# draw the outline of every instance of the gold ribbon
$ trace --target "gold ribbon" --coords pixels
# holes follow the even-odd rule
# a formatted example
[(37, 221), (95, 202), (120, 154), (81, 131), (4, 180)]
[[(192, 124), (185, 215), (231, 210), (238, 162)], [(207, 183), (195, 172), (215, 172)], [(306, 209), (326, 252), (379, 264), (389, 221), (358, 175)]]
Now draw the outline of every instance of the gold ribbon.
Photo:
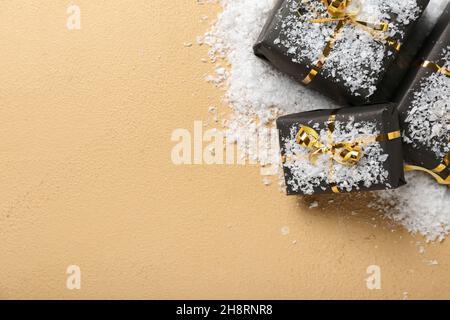
[(341, 32), (345, 25), (350, 24), (359, 27), (368, 32), (377, 40), (382, 41), (390, 45), (397, 51), (401, 49), (401, 44), (389, 37), (383, 38), (379, 33), (386, 33), (389, 27), (388, 24), (384, 22), (378, 23), (370, 23), (356, 19), (361, 9), (361, 6), (359, 2), (357, 8), (353, 11), (347, 11), (352, 0), (321, 0), (327, 9), (329, 16), (328, 18), (322, 18), (314, 19), (310, 22), (317, 23), (338, 22), (333, 35), (327, 42), (325, 47), (316, 65), (312, 67), (307, 76), (301, 81), (305, 85), (309, 85), (319, 72), (325, 63), (331, 52), (337, 39), (338, 34)]
[[(339, 189), (334, 179), (334, 162), (349, 166), (356, 165), (361, 159), (363, 155), (362, 146), (372, 143), (393, 140), (401, 137), (400, 131), (397, 131), (348, 142), (341, 142), (335, 143), (333, 137), (335, 126), (336, 115), (339, 110), (333, 110), (330, 115), (327, 124), (327, 142), (326, 144), (320, 141), (319, 133), (309, 126), (301, 125), (296, 136), (296, 142), (300, 145), (311, 150), (309, 154), (309, 159), (312, 164), (316, 164), (317, 158), (320, 154), (327, 154), (330, 156), (329, 165), (329, 178), (331, 189), (334, 193), (340, 193)], [(286, 158), (284, 158), (282, 162), (286, 162)]]
[(450, 70), (447, 68), (439, 65), (431, 61), (425, 60), (421, 65), (421, 67), (428, 68), (433, 70), (437, 73), (440, 73), (448, 77), (450, 77)]
[[(429, 169), (422, 167), (418, 166), (410, 165), (409, 164), (405, 165), (405, 171), (421, 171), (430, 174), (439, 184), (446, 185), (450, 185), (450, 174), (446, 177), (442, 177), (442, 173), (448, 168), (450, 167), (450, 151), (444, 157), (444, 158), (438, 166), (433, 169)], [(432, 69), (435, 73), (440, 73), (450, 78), (450, 70), (431, 61), (426, 60), (421, 63), (421, 67)]]

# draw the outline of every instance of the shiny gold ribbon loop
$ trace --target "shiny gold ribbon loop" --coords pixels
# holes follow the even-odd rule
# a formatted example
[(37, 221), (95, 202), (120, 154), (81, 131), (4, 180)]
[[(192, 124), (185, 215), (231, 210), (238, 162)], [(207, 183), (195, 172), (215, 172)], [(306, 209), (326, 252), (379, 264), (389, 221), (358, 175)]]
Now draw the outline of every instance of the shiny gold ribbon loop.
[(296, 139), (297, 143), (302, 146), (308, 148), (312, 148), (316, 147), (319, 143), (319, 136), (317, 132), (313, 129), (307, 126), (302, 126), (297, 134)]
[(352, 11), (348, 11), (350, 5), (352, 1), (350, 0), (320, 0), (326, 8), (329, 15), (327, 18), (319, 18), (311, 20), (312, 23), (319, 23), (338, 22), (333, 34), (327, 42), (317, 63), (313, 66), (311, 68), (307, 75), (301, 82), (305, 85), (309, 85), (315, 77), (316, 77), (328, 58), (335, 43), (338, 35), (346, 24), (350, 24), (363, 29), (373, 36), (375, 40), (384, 42), (393, 48), (394, 50), (399, 51), (402, 45), (390, 37), (383, 37), (378, 33), (385, 33), (388, 31), (389, 27), (388, 23), (383, 22), (377, 23), (373, 23), (357, 20), (356, 18), (361, 10), (361, 4), (358, 0), (356, 3), (356, 8)]
[[(372, 143), (377, 142), (392, 140), (396, 139), (400, 137), (400, 131), (393, 132), (351, 142), (338, 142), (340, 143), (329, 142), (327, 145), (319, 141), (319, 135), (317, 131), (310, 127), (302, 125), (299, 130), (296, 136), (296, 142), (301, 146), (310, 149), (311, 151), (309, 155), (311, 162), (315, 164), (317, 157), (321, 154), (329, 154), (334, 161), (344, 165), (356, 165), (361, 159), (363, 155), (362, 146)], [(329, 132), (335, 131), (333, 126), (329, 126)]]
[(446, 169), (450, 167), (450, 152), (444, 156), (444, 158), (440, 164), (433, 169), (428, 169), (423, 167), (411, 165), (405, 165), (405, 171), (420, 171), (425, 172), (431, 175), (440, 184), (446, 185), (450, 185), (450, 174), (446, 177), (442, 177), (441, 175)]

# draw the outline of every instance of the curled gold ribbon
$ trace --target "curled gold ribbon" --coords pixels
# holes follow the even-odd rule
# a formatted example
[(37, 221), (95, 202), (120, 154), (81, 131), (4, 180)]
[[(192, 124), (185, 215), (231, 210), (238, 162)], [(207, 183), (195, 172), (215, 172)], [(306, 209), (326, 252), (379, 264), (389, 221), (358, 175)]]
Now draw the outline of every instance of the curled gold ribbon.
[(327, 9), (328, 16), (330, 17), (314, 19), (310, 22), (317, 23), (338, 22), (333, 34), (327, 42), (323, 51), (316, 64), (311, 69), (306, 77), (301, 81), (305, 85), (309, 85), (319, 72), (325, 63), (331, 52), (337, 39), (338, 34), (340, 33), (345, 25), (350, 24), (359, 27), (368, 32), (377, 40), (383, 41), (392, 47), (397, 51), (399, 51), (402, 45), (390, 37), (384, 37), (380, 36), (380, 32), (383, 33), (387, 32), (389, 26), (386, 22), (376, 23), (372, 23), (361, 21), (356, 19), (361, 9), (360, 3), (354, 11), (350, 12), (348, 9), (352, 0), (321, 0)]
[(319, 139), (318, 133), (313, 129), (307, 126), (301, 126), (297, 134), (296, 139), (297, 143), (302, 146), (311, 149), (309, 156), (310, 162), (314, 164), (317, 162), (317, 159), (320, 154), (328, 154), (337, 162), (344, 165), (353, 165), (359, 162), (362, 156), (362, 150), (359, 142), (350, 143), (352, 142), (334, 143), (332, 142), (327, 145), (321, 142)]
[(442, 176), (443, 172), (450, 166), (450, 152), (448, 152), (445, 156), (441, 163), (436, 167), (433, 169), (429, 169), (422, 167), (418, 166), (410, 165), (409, 164), (405, 165), (405, 171), (421, 171), (430, 174), (437, 182), (438, 183), (444, 185), (450, 185), (450, 174), (446, 177)]
[(433, 177), (436, 181), (439, 184), (446, 185), (450, 185), (450, 175), (449, 175), (445, 178), (441, 177), (438, 173), (433, 170), (430, 170), (423, 167), (411, 165), (405, 165), (404, 169), (406, 170), (404, 171), (421, 171), (427, 173)]
[[(408, 165), (410, 164), (405, 165), (405, 171), (421, 171), (427, 173), (433, 177), (439, 184), (446, 185), (450, 185), (450, 174), (446, 177), (441, 176), (445, 170), (450, 167), (450, 151), (444, 157), (444, 158), (438, 166), (433, 169), (428, 169), (423, 167), (412, 165)], [(440, 73), (450, 78), (450, 70), (431, 61), (426, 60), (421, 63), (421, 67), (426, 68), (432, 69), (435, 73)]]
[[(333, 193), (341, 193), (334, 178), (334, 174), (335, 170), (334, 166), (334, 162), (337, 162), (343, 165), (352, 166), (358, 164), (363, 156), (362, 146), (372, 143), (393, 140), (401, 137), (400, 131), (396, 131), (369, 137), (349, 142), (334, 142), (333, 135), (335, 128), (336, 115), (339, 110), (333, 110), (328, 118), (327, 127), (327, 143), (321, 143), (319, 133), (311, 127), (305, 125), (301, 125), (296, 136), (296, 142), (301, 146), (310, 149), (309, 160), (312, 164), (315, 164), (319, 155), (323, 154), (327, 154), (330, 156), (329, 161), (329, 178), (331, 189)], [(286, 157), (283, 157), (283, 162), (287, 161)]]

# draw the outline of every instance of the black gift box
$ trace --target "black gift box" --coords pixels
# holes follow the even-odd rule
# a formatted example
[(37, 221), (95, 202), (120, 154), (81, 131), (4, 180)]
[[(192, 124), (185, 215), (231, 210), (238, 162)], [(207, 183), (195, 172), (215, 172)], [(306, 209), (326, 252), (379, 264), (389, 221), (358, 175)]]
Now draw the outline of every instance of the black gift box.
[(399, 113), (401, 126), (403, 130), (404, 150), (405, 160), (408, 164), (431, 170), (450, 184), (450, 171), (449, 167), (450, 157), (450, 26), (450, 3), (436, 25), (418, 58), (417, 65), (411, 72), (406, 83), (405, 88), (399, 96)]
[[(254, 47), (254, 51), (256, 55), (267, 60), (280, 70), (294, 77), (294, 79), (330, 97), (342, 105), (355, 105), (381, 103), (390, 101), (396, 89), (403, 79), (418, 48), (414, 45), (405, 46), (408, 37), (414, 30), (415, 24), (430, 0), (414, 0), (414, 19), (405, 19), (405, 12), (412, 13), (408, 6), (412, 3), (407, 0), (399, 3), (406, 3), (399, 12), (392, 12), (384, 8), (379, 22), (366, 12), (370, 6), (364, 1), (353, 1), (347, 9), (350, 13), (355, 11), (352, 6), (360, 4), (361, 12), (352, 20), (360, 22), (343, 21), (339, 30), (340, 21), (318, 21), (314, 19), (337, 19), (327, 9), (323, 2), (341, 3), (345, 0), (279, 0), (273, 10)], [(379, 0), (381, 6), (389, 6), (390, 0)], [(382, 28), (384, 22), (388, 31), (374, 30)], [(366, 27), (362, 26), (365, 22), (369, 23)], [(327, 58), (320, 59), (325, 53)], [(399, 43), (402, 49), (398, 50)]]
[(279, 132), (280, 148), (286, 185), (288, 194), (339, 193), (355, 191), (391, 189), (405, 184), (403, 166), (402, 143), (400, 137), (398, 114), (395, 105), (391, 104), (346, 108), (331, 110), (318, 110), (284, 116), (277, 119), (277, 127)]

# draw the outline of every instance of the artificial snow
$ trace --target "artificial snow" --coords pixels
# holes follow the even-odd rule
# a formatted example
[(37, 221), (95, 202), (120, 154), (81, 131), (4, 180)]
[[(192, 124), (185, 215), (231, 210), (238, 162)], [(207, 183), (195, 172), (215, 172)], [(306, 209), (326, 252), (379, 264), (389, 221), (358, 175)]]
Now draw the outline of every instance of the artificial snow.
[[(232, 109), (232, 118), (225, 122), (228, 141), (241, 142), (242, 139), (253, 139), (252, 143), (258, 140), (258, 135), (275, 121), (279, 115), (318, 109), (337, 108), (335, 104), (319, 94), (301, 86), (285, 75), (280, 73), (253, 54), (253, 46), (276, 0), (220, 0), (223, 10), (214, 26), (198, 41), (210, 45), (209, 60), (214, 63), (219, 74), (210, 78), (216, 85), (223, 80), (226, 90), (225, 99)], [(431, 178), (422, 173), (409, 173), (407, 177), (408, 185), (396, 190), (377, 192), (377, 202), (371, 205), (382, 209), (389, 218), (401, 224), (409, 231), (422, 234), (429, 240), (442, 240), (450, 231), (450, 189), (439, 185)], [(447, 4), (449, 0), (431, 0), (423, 16), (425, 21), (423, 34), (428, 33)], [(279, 163), (279, 150), (275, 148), (266, 148), (271, 151), (256, 155), (247, 149), (247, 155), (263, 164)], [(229, 64), (230, 68), (225, 74), (221, 68)], [(388, 3), (401, 3), (396, 0)], [(202, 4), (209, 1), (198, 1)]]

